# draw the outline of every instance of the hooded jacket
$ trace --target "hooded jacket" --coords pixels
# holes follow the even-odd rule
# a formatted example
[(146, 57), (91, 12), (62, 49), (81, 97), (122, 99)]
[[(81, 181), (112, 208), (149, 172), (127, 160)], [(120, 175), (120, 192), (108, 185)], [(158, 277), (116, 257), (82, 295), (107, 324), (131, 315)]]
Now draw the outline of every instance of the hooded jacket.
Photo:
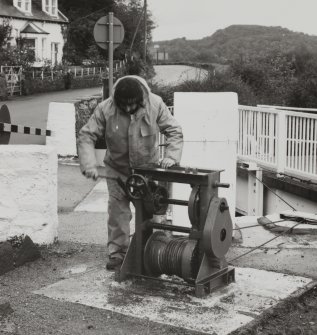
[(104, 163), (114, 169), (126, 175), (130, 174), (130, 169), (144, 164), (153, 163), (158, 163), (159, 159), (159, 145), (158, 147), (159, 132), (165, 135), (166, 139), (165, 157), (173, 159), (177, 165), (181, 158), (183, 143), (183, 138), (182, 129), (159, 96), (152, 93), (146, 82), (143, 78), (136, 76), (127, 76), (138, 80), (141, 84), (144, 98), (143, 105), (145, 107), (140, 107), (136, 113), (132, 115), (123, 111), (116, 106), (114, 99), (114, 92), (119, 81), (126, 77), (120, 78), (114, 86), (111, 97), (110, 97), (98, 105), (86, 125), (80, 130), (77, 143), (79, 159), (82, 173), (91, 168), (96, 167), (95, 144), (98, 139), (104, 138), (107, 146), (106, 154), (104, 159)]

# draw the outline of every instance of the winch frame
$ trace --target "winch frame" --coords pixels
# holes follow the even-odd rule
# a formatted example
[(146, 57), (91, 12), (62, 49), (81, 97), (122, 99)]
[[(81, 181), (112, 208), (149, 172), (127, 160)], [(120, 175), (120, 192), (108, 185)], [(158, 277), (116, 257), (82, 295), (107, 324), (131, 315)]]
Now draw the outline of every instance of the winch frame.
[[(213, 250), (213, 240), (209, 240), (210, 236), (205, 236), (211, 234), (215, 231), (219, 234), (217, 230), (217, 220), (223, 220), (222, 223), (225, 227), (221, 233), (224, 237), (225, 249), (229, 248), (228, 243), (231, 244), (232, 224), (229, 211), (225, 198), (218, 198), (218, 187), (229, 187), (229, 185), (220, 183), (220, 170), (194, 169), (176, 166), (168, 169), (163, 169), (156, 165), (149, 165), (138, 167), (133, 169), (133, 173), (142, 176), (147, 180), (159, 182), (179, 183), (188, 184), (193, 188), (188, 202), (183, 200), (167, 199), (168, 203), (188, 206), (189, 216), (192, 228), (151, 222), (154, 214), (147, 212), (145, 204), (146, 199), (133, 199), (135, 210), (135, 232), (130, 243), (128, 250), (121, 267), (116, 273), (115, 279), (120, 282), (132, 277), (139, 278), (148, 278), (156, 280), (160, 280), (159, 278), (148, 276), (144, 267), (144, 252), (145, 246), (148, 240), (153, 233), (153, 229), (157, 229), (183, 233), (187, 233), (189, 239), (198, 241), (199, 259), (200, 264), (197, 276), (192, 284), (183, 283), (195, 287), (195, 295), (198, 297), (204, 297), (217, 287), (231, 283), (235, 280), (235, 272), (233, 267), (228, 265), (220, 249), (220, 255), (217, 255), (217, 250)], [(199, 210), (199, 215), (194, 214)], [(177, 280), (176, 284), (181, 284)], [(222, 240), (219, 245), (222, 246)]]

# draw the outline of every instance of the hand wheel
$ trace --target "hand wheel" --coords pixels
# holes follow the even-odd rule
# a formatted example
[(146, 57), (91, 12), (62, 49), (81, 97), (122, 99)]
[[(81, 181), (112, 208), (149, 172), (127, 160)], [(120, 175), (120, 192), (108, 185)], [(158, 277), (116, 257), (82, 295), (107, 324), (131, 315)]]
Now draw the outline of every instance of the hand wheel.
[(129, 196), (130, 197), (135, 200), (143, 199), (148, 193), (149, 192), (147, 182), (145, 178), (141, 175), (135, 174), (131, 174), (133, 175), (129, 176), (126, 182), (126, 186), (127, 192)]

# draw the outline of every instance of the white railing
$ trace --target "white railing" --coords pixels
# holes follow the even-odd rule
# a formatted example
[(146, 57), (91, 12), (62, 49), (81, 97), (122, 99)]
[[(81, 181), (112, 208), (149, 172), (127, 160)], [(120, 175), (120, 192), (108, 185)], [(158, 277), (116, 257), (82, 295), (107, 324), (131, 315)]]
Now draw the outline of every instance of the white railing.
[(238, 153), (238, 159), (246, 161), (251, 161), (255, 162), (259, 165), (273, 170), (278, 172), (307, 178), (317, 180), (317, 115), (293, 111), (276, 109), (245, 106), (239, 105), (239, 130)]

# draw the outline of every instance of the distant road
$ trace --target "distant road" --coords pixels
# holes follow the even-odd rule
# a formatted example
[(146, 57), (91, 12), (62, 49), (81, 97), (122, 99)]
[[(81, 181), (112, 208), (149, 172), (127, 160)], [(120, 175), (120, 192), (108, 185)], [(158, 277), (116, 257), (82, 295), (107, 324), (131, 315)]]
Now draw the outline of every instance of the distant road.
[(184, 81), (189, 80), (198, 79), (202, 79), (209, 73), (205, 70), (193, 67), (182, 65), (155, 65), (154, 68), (156, 75), (153, 80), (155, 82), (159, 84), (167, 85), (174, 84), (178, 84)]

